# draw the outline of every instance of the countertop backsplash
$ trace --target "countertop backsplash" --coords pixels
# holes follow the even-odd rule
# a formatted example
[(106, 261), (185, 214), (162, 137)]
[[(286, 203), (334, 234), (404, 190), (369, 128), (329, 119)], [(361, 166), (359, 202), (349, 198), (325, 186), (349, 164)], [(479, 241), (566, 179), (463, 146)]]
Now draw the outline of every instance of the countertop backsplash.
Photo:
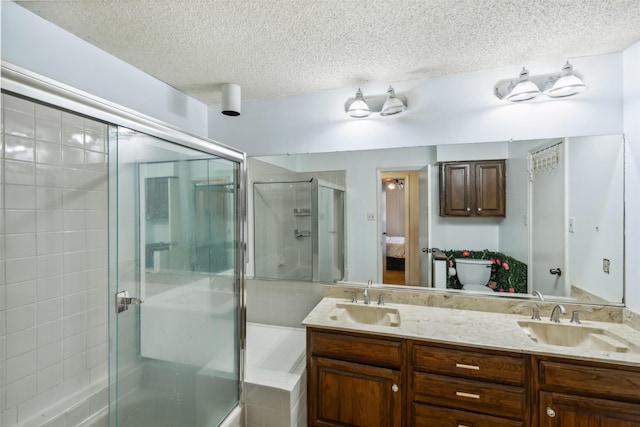
[[(386, 294), (384, 300), (391, 303), (424, 306), (497, 313), (531, 315), (533, 307), (537, 307), (542, 318), (549, 317), (554, 305), (561, 304), (566, 308), (566, 321), (568, 322), (573, 310), (585, 310), (580, 315), (581, 319), (603, 322), (624, 323), (633, 328), (640, 331), (640, 314), (623, 307), (592, 304), (582, 304), (571, 301), (542, 301), (532, 298), (525, 299), (496, 296), (495, 294), (476, 294), (472, 295), (465, 291), (455, 291), (449, 290), (445, 293), (437, 290), (432, 291), (423, 289), (415, 290), (405, 287), (391, 290), (389, 286), (374, 285), (369, 289), (372, 304), (376, 304), (379, 293)], [(350, 299), (350, 292), (356, 292), (358, 302), (362, 302), (362, 295), (366, 284), (342, 285), (325, 285), (324, 290), (324, 296), (328, 297)]]

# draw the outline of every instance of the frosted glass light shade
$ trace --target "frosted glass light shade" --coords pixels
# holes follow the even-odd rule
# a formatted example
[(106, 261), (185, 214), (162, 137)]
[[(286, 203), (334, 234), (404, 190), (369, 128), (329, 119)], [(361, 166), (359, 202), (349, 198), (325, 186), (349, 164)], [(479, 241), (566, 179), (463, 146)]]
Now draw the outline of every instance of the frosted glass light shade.
[(369, 107), (365, 100), (364, 100), (362, 91), (358, 88), (355, 99), (349, 107), (348, 106), (347, 114), (352, 117), (357, 118), (363, 118), (369, 116), (371, 112)]
[(527, 101), (536, 97), (541, 93), (537, 85), (529, 80), (529, 73), (524, 67), (520, 73), (519, 80), (516, 82), (511, 84), (507, 90), (506, 100), (513, 102)]
[(380, 115), (385, 116), (396, 114), (405, 111), (407, 108), (405, 104), (396, 96), (393, 88), (390, 85), (387, 91), (387, 99), (383, 105), (381, 110)]
[(573, 67), (568, 61), (563, 68), (559, 77), (555, 80), (551, 86), (545, 93), (550, 97), (557, 98), (572, 96), (587, 90), (588, 88), (580, 78), (573, 74)]

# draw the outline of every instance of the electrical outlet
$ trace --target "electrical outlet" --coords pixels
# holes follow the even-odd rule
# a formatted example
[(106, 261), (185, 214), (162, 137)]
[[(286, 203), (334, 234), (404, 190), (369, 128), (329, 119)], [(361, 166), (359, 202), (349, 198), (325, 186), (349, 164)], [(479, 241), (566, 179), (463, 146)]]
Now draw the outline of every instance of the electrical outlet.
[(367, 221), (374, 221), (375, 219), (375, 214), (373, 213), (367, 213)]
[(610, 260), (606, 259), (603, 259), (603, 269), (604, 273), (609, 274), (610, 272)]

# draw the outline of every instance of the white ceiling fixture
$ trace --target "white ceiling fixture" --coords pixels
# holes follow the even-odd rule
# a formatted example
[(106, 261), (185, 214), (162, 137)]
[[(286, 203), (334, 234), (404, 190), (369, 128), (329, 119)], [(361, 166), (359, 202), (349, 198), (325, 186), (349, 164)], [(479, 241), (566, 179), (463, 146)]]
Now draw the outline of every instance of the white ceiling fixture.
[(573, 72), (573, 66), (567, 61), (563, 67), (560, 75), (549, 79), (547, 83), (547, 89), (545, 89), (544, 93), (553, 98), (558, 98), (572, 96), (585, 91), (588, 89), (580, 77), (576, 76)]
[(380, 111), (380, 115), (385, 116), (394, 115), (403, 112), (407, 109), (407, 105), (400, 99), (396, 96), (393, 88), (390, 85), (387, 91), (387, 98)]
[(105, 0), (80, 1), (76, 0), (30, 1), (17, 0), (17, 4), (143, 71), (208, 105), (221, 104), (220, 85), (231, 81), (242, 86), (243, 102), (356, 87), (365, 82), (400, 82), (546, 61), (557, 58), (573, 58), (619, 52), (640, 41), (640, 0), (541, 0), (531, 1), (495, 0), (375, 0), (367, 3), (339, 0), (308, 1), (302, 0)]
[(222, 114), (229, 116), (239, 116), (241, 113), (241, 89), (239, 85), (231, 83), (227, 83), (222, 85), (222, 89), (221, 91), (222, 95), (221, 110)]
[(367, 102), (364, 100), (363, 93), (359, 87), (356, 92), (355, 99), (351, 103), (347, 109), (347, 114), (352, 117), (357, 118), (364, 118), (369, 116), (371, 112), (370, 108)]
[(361, 89), (359, 87), (354, 98), (348, 99), (345, 104), (345, 111), (350, 117), (357, 118), (363, 118), (367, 117), (373, 112), (378, 113), (382, 116), (388, 116), (400, 113), (407, 109), (406, 97), (402, 96), (402, 99), (396, 95), (393, 88), (390, 85), (385, 96), (373, 96), (365, 98)]
[[(567, 61), (561, 70), (560, 74), (548, 76), (544, 81), (544, 91), (540, 91), (540, 86), (530, 79), (529, 72), (526, 68), (523, 68), (517, 81), (500, 82), (495, 85), (494, 89), (494, 93), (499, 99), (514, 102), (521, 102), (531, 100), (543, 94), (553, 98), (564, 98), (579, 94), (587, 90), (588, 88), (580, 77), (574, 74), (572, 65)], [(537, 80), (541, 80), (543, 76), (538, 76)]]

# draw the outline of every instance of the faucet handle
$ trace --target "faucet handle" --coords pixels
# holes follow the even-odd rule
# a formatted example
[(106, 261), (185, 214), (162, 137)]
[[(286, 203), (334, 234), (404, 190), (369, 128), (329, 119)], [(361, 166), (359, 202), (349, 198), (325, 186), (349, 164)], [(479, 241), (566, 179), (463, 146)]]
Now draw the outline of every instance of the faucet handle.
[(534, 320), (541, 320), (540, 316), (540, 312), (538, 307), (536, 306), (532, 306), (526, 305), (528, 306), (524, 306), (524, 308), (528, 308), (532, 310), (532, 314), (531, 319)]
[(391, 296), (391, 294), (385, 293), (380, 293), (378, 297), (378, 305), (383, 306), (384, 306), (384, 297), (387, 296)]
[(579, 318), (579, 313), (581, 313), (590, 312), (587, 310), (574, 310), (573, 309), (571, 318), (570, 323), (581, 324), (581, 322)]
[(344, 293), (347, 293), (351, 295), (351, 299), (350, 302), (353, 303), (357, 303), (357, 292), (351, 291), (344, 291)]

